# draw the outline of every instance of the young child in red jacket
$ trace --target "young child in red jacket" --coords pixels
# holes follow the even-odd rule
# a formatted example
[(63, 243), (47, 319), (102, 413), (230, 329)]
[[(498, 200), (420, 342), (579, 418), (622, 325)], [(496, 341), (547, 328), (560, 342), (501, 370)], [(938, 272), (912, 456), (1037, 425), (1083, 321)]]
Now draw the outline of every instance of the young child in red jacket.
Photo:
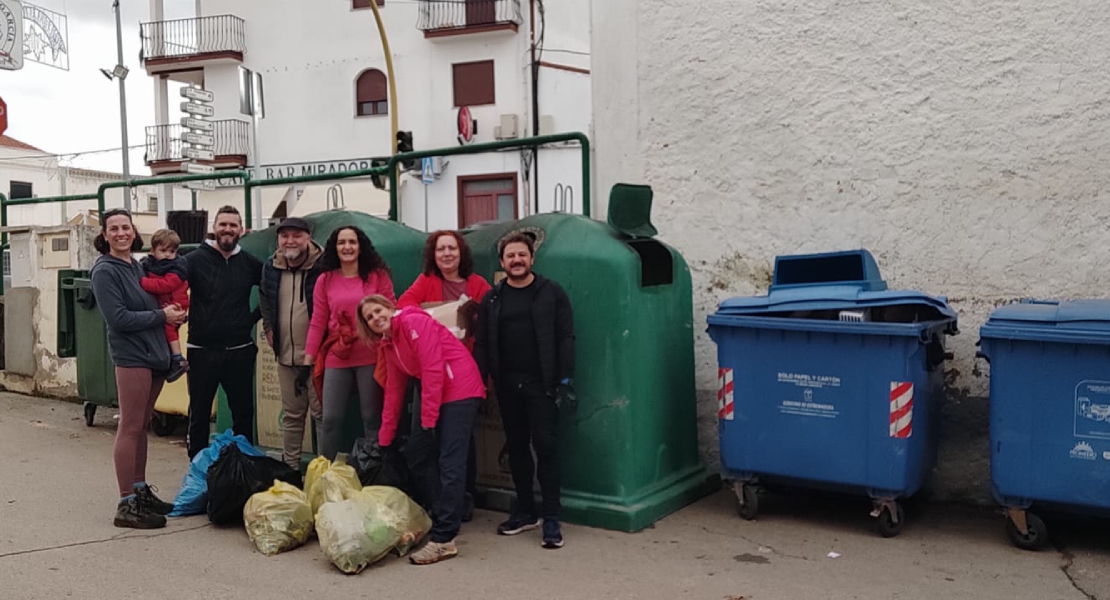
[[(190, 304), (189, 299), (186, 266), (184, 258), (177, 255), (180, 244), (180, 239), (177, 233), (167, 228), (156, 231), (151, 241), (151, 253), (140, 261), (146, 272), (140, 283), (143, 289), (156, 297), (160, 307), (176, 304), (183, 310), (188, 310)], [(188, 371), (188, 364), (182, 354), (179, 338), (178, 326), (167, 323), (165, 327), (166, 337), (171, 349), (172, 365), (166, 381), (171, 382), (175, 381)]]

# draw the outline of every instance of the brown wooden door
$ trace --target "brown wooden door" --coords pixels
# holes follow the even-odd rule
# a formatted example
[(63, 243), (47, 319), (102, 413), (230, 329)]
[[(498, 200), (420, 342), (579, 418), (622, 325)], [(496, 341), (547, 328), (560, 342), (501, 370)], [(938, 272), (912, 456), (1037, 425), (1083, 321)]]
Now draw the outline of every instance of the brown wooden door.
[(464, 228), (479, 222), (513, 220), (517, 218), (516, 173), (472, 176), (459, 177), (459, 227)]
[(496, 0), (466, 0), (466, 14), (468, 26), (476, 26), (492, 24), (496, 22)]

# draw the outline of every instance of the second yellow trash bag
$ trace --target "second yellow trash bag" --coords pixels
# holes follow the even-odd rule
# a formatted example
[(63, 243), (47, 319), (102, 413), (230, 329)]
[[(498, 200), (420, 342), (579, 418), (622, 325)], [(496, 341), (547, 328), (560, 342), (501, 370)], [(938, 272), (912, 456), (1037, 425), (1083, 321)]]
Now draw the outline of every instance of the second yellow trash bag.
[(347, 499), (362, 489), (357, 473), (353, 467), (346, 464), (347, 457), (346, 453), (338, 453), (334, 462), (329, 461), (323, 457), (318, 457), (311, 462), (308, 467), (305, 480), (305, 491), (314, 516), (318, 513), (322, 505), (328, 502), (337, 502)]
[(344, 573), (351, 574), (359, 573), (369, 565), (383, 558), (396, 546), (404, 534), (396, 526), (392, 511), (365, 494), (355, 493), (350, 499), (324, 503), (316, 517), (318, 535), (321, 549), (331, 562)]
[(378, 514), (402, 534), (395, 548), (399, 556), (403, 556), (431, 530), (433, 524), (428, 514), (408, 496), (397, 488), (386, 486), (369, 486), (362, 489), (359, 495), (364, 496), (371, 499), (383, 509)]
[(244, 508), (243, 517), (248, 536), (262, 554), (270, 556), (292, 549), (304, 543), (313, 531), (314, 517), (305, 494), (294, 486), (285, 482), (275, 480), (271, 489), (251, 495)]

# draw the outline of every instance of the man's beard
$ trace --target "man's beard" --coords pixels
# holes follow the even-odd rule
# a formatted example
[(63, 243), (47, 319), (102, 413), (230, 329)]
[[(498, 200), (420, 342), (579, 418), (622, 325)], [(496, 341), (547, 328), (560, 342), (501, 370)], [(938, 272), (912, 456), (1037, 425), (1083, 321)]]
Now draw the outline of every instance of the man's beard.
[(307, 255), (307, 250), (297, 249), (295, 250), (288, 250), (284, 251), (283, 255), (286, 261), (294, 263), (298, 263)]
[(240, 238), (239, 236), (230, 236), (225, 234), (218, 236), (217, 242), (221, 250), (225, 252), (230, 252), (235, 249)]

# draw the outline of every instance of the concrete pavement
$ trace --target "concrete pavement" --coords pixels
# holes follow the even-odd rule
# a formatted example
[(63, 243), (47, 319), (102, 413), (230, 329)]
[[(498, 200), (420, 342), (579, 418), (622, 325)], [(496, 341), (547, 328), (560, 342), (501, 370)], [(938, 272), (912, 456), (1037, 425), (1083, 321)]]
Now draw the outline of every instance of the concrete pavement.
[[(879, 539), (867, 514), (869, 503), (856, 499), (779, 496), (766, 499), (760, 519), (748, 523), (736, 517), (734, 498), (722, 491), (634, 535), (565, 525), (566, 548), (554, 552), (540, 549), (538, 532), (507, 539), (492, 533), (502, 514), (482, 511), (462, 530), (459, 558), (421, 568), (391, 557), (353, 577), (338, 572), (323, 555), (315, 540), (291, 552), (267, 558), (256, 551), (242, 528), (212, 527), (204, 516), (170, 520), (168, 528), (149, 532), (113, 528), (115, 488), (111, 457), (114, 432), (110, 410), (101, 409), (96, 428), (86, 428), (78, 404), (0, 393), (0, 598), (16, 600), (71, 598), (103, 599), (140, 596), (159, 600), (233, 597), (271, 600), (395, 596), (438, 598), (687, 598), (724, 599), (823, 598), (1110, 599), (1110, 526), (1094, 521), (1049, 521), (1057, 546), (1036, 554), (1015, 549), (1005, 540), (1001, 518), (989, 511), (951, 506), (911, 504), (905, 531), (897, 539)], [(148, 477), (165, 499), (173, 499), (188, 464), (181, 438), (151, 437)]]

